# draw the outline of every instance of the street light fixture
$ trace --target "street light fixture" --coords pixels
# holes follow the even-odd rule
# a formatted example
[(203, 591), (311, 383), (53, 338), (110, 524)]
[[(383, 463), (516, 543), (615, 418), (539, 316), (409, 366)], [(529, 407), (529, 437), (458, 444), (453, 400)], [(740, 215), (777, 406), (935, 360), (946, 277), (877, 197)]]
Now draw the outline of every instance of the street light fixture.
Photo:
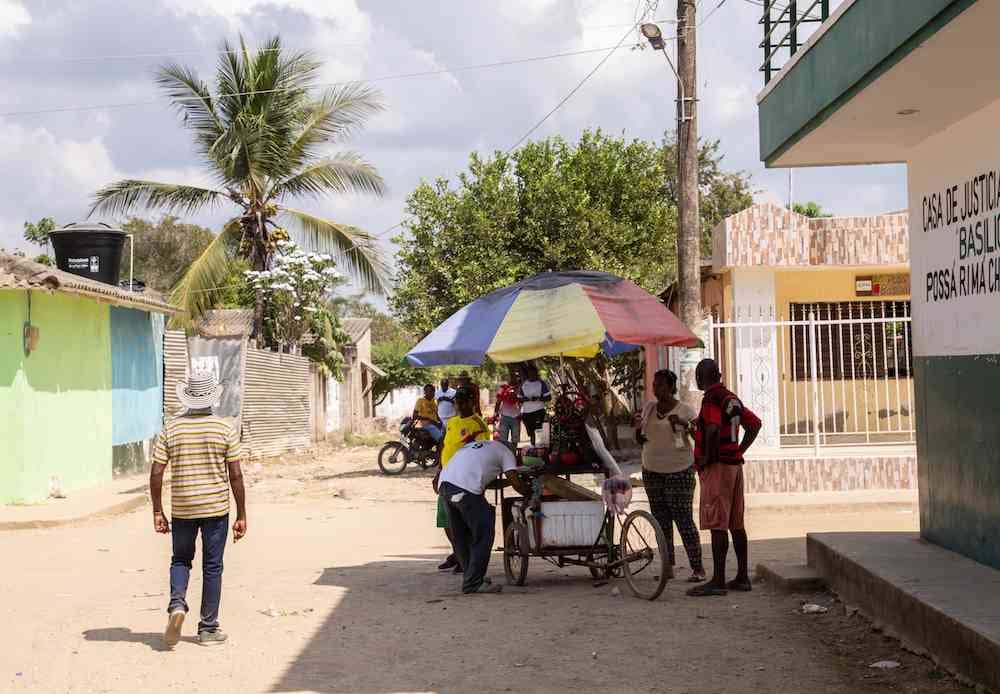
[(654, 23), (646, 23), (641, 26), (641, 32), (649, 41), (654, 50), (661, 50), (665, 48), (665, 45), (662, 37), (662, 33), (658, 25)]

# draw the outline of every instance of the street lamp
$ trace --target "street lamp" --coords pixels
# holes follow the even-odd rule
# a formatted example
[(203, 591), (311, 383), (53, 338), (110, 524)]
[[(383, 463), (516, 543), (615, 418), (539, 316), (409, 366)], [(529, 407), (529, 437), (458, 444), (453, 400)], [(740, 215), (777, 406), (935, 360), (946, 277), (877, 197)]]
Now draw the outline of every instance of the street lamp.
[(641, 32), (649, 41), (654, 50), (663, 50), (665, 47), (661, 31), (657, 24), (653, 23), (646, 23), (641, 26)]

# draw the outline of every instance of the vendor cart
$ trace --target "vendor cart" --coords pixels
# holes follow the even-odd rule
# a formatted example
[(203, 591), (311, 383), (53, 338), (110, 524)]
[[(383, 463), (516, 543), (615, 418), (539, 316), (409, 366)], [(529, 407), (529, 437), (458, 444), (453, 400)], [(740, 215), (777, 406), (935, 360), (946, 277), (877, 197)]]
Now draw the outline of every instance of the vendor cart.
[[(519, 498), (512, 503), (513, 518), (504, 531), (504, 568), (508, 584), (522, 586), (526, 582), (530, 557), (535, 557), (549, 562), (560, 568), (569, 565), (587, 567), (592, 577), (599, 580), (623, 575), (634, 596), (653, 601), (660, 596), (672, 574), (672, 567), (668, 564), (664, 531), (652, 515), (646, 510), (634, 510), (622, 517), (599, 501), (542, 501), (541, 514), (531, 509), (527, 499)], [(582, 465), (571, 468), (547, 465), (540, 467), (520, 467), (517, 472), (528, 477), (555, 474), (567, 477), (582, 474), (593, 475), (600, 470), (591, 465)], [(546, 527), (554, 515), (560, 515), (559, 528), (549, 533)], [(572, 514), (556, 514), (551, 512), (563, 506), (573, 506)], [(505, 504), (504, 491), (500, 488), (501, 508)]]

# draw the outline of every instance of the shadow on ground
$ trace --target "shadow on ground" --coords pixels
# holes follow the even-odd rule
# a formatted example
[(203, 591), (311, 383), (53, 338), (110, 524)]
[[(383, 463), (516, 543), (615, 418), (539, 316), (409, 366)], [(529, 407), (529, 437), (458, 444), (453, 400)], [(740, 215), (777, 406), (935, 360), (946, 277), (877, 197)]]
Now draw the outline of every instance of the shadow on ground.
[[(333, 693), (559, 691), (664, 691), (667, 677), (672, 691), (744, 692), (795, 691), (854, 692), (870, 690), (847, 676), (834, 660), (826, 657), (819, 642), (809, 638), (809, 625), (796, 610), (796, 599), (759, 590), (716, 598), (687, 598), (683, 580), (672, 581), (662, 598), (652, 603), (632, 598), (623, 582), (597, 586), (582, 567), (558, 568), (533, 557), (526, 586), (496, 595), (462, 596), (459, 577), (435, 571), (441, 555), (411, 555), (361, 565), (325, 568), (315, 584), (346, 589), (344, 597), (270, 691), (279, 692), (307, 691)], [(804, 557), (804, 539), (800, 538), (752, 542), (751, 562)], [(503, 582), (502, 556), (495, 552), (490, 570), (495, 580)]]
[[(90, 629), (83, 632), (83, 636), (85, 640), (94, 642), (135, 643), (143, 644), (155, 651), (167, 651), (172, 650), (164, 644), (162, 633), (154, 632), (133, 632), (130, 628), (118, 627)], [(197, 643), (197, 639), (193, 637), (182, 637), (181, 641), (192, 643)]]

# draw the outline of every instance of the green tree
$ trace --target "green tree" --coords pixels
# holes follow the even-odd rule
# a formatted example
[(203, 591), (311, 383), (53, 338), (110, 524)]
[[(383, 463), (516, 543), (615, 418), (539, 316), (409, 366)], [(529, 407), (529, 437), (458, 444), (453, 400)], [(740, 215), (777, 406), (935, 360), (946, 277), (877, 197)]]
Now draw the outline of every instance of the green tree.
[[(510, 154), (498, 153), (488, 160), (472, 153), (468, 170), (460, 174), (455, 185), (446, 179), (420, 184), (408, 199), (407, 238), (399, 240), (397, 284), (389, 305), (404, 327), (417, 336), (426, 334), (462, 306), (488, 292), (540, 272), (582, 269), (600, 270), (624, 277), (653, 292), (661, 291), (675, 277), (677, 204), (676, 159), (673, 141), (658, 143), (610, 137), (599, 131), (587, 131), (575, 145), (556, 137), (528, 144)], [(706, 237), (721, 219), (748, 206), (753, 201), (747, 174), (724, 171), (718, 143), (704, 144), (701, 153), (702, 222)], [(608, 414), (616, 409), (610, 394), (613, 365), (601, 357), (590, 364), (573, 365), (579, 381), (596, 389)], [(614, 427), (608, 429), (614, 443)]]
[(204, 252), (214, 240), (214, 234), (207, 228), (192, 224), (182, 223), (177, 216), (166, 215), (157, 222), (132, 217), (122, 226), (122, 230), (134, 236), (134, 277), (142, 280), (151, 288), (161, 292), (167, 292), (181, 280), (187, 270)]
[(23, 238), (27, 241), (44, 248), (44, 252), (34, 257), (33, 260), (38, 263), (50, 266), (54, 265), (52, 258), (48, 253), (49, 235), (57, 226), (53, 218), (49, 217), (45, 217), (34, 223), (25, 222), (23, 226)]
[[(510, 154), (498, 153), (488, 160), (472, 153), (468, 170), (460, 174), (455, 185), (445, 179), (421, 183), (407, 200), (407, 237), (399, 240), (397, 284), (389, 305), (404, 327), (417, 336), (426, 334), (463, 305), (492, 290), (545, 270), (596, 269), (622, 276), (653, 292), (661, 291), (675, 276), (676, 200), (676, 170), (673, 142), (653, 143), (606, 136), (601, 131), (585, 132), (575, 145), (557, 137), (527, 144)], [(703, 227), (707, 236), (717, 222), (751, 204), (752, 196), (747, 175), (723, 170), (717, 142), (702, 148)]]
[(376, 366), (387, 375), (377, 377), (373, 384), (373, 401), (376, 408), (395, 389), (422, 385), (426, 383), (435, 381), (433, 372), (411, 366), (405, 359), (405, 355), (415, 344), (413, 340), (402, 338), (396, 338), (372, 344), (372, 359)]
[(823, 211), (821, 205), (813, 201), (811, 201), (804, 203), (795, 203), (793, 206), (793, 210), (798, 213), (810, 218), (828, 218), (834, 216), (831, 214)]
[[(156, 81), (182, 117), (182, 124), (191, 131), (197, 152), (217, 185), (208, 187), (130, 179), (114, 182), (96, 191), (90, 213), (126, 214), (140, 207), (187, 215), (225, 203), (236, 205), (237, 212), (191, 266), (174, 289), (170, 300), (184, 311), (188, 323), (215, 305), (234, 256), (245, 259), (253, 270), (269, 269), (278, 241), (289, 239), (289, 233), (279, 224), (290, 223), (301, 245), (335, 254), (339, 266), (373, 292), (385, 291), (387, 270), (374, 237), (353, 226), (331, 221), (288, 205), (292, 199), (348, 193), (382, 194), (385, 184), (375, 168), (353, 152), (328, 153), (329, 147), (360, 129), (368, 117), (382, 109), (379, 92), (359, 83), (325, 90), (314, 96), (321, 64), (306, 53), (289, 53), (276, 36), (252, 52), (241, 36), (238, 47), (224, 41), (213, 90), (190, 68), (171, 63), (158, 70)], [(262, 292), (257, 292), (255, 304), (256, 334), (262, 335), (264, 304)]]

